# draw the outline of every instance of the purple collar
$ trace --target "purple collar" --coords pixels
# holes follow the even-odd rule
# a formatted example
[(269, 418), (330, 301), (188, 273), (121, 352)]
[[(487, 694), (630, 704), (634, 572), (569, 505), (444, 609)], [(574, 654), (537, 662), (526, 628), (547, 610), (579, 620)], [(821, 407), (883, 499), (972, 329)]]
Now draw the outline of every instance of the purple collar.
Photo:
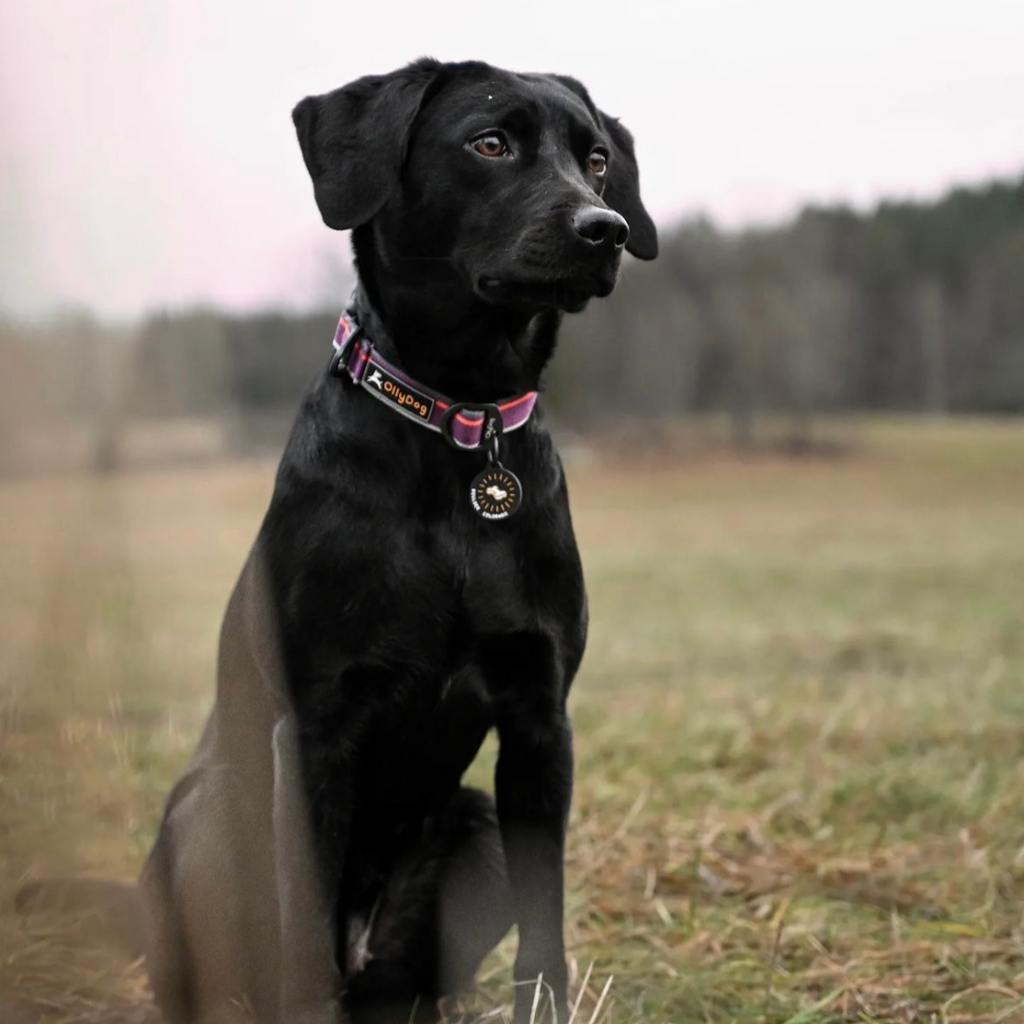
[(537, 400), (537, 391), (532, 391), (494, 403), (455, 402), (413, 380), (401, 370), (384, 360), (375, 350), (371, 341), (363, 336), (361, 327), (345, 313), (340, 318), (333, 342), (335, 352), (330, 372), (338, 377), (346, 372), (353, 382), (387, 405), (423, 426), (441, 434), (458, 449), (481, 449), (486, 441), (491, 440), (496, 424), (490, 424), (491, 417), (500, 413), (501, 423), (498, 433), (518, 429), (529, 420)]

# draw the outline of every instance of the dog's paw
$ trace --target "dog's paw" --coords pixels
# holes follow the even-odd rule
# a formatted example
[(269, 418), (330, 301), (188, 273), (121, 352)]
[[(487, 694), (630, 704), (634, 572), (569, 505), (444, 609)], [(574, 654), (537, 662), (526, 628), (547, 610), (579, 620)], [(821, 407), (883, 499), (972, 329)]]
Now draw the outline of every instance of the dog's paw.
[(520, 981), (516, 982), (513, 1016), (513, 1024), (565, 1024), (568, 1020), (567, 1002), (564, 985), (557, 991), (543, 979), (543, 975), (532, 981)]

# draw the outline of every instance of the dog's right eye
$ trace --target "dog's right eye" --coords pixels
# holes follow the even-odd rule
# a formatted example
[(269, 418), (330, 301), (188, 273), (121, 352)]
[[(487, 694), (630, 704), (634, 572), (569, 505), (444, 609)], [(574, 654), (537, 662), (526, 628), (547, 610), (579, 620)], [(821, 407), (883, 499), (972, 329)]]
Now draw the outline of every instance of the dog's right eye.
[(482, 156), (490, 158), (502, 157), (511, 155), (511, 151), (504, 136), (496, 132), (488, 132), (471, 140), (470, 145), (475, 151)]

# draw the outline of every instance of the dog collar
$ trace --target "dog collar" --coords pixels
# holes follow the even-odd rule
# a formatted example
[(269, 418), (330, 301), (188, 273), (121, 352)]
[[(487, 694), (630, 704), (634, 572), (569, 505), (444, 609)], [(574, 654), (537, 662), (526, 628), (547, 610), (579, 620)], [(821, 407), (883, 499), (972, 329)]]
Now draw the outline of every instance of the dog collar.
[(495, 454), (500, 434), (521, 428), (529, 419), (537, 402), (537, 391), (531, 391), (493, 403), (456, 402), (421, 384), (381, 357), (356, 321), (346, 313), (340, 317), (333, 341), (335, 352), (330, 369), (333, 376), (348, 376), (357, 385), (404, 416), (443, 436), (456, 448), (471, 450), (481, 449), (490, 443)]

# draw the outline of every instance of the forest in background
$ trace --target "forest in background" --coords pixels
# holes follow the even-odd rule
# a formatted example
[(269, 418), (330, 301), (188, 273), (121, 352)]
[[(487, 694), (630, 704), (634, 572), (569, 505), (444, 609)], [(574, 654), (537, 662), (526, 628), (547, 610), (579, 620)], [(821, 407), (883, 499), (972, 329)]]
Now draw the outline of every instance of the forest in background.
[[(819, 414), (867, 410), (910, 412), (1008, 414), (1024, 412), (1024, 182), (1014, 181), (954, 190), (934, 202), (885, 202), (866, 213), (843, 207), (809, 207), (785, 225), (728, 233), (699, 218), (662, 231), (661, 258), (652, 264), (629, 263), (614, 297), (566, 319), (559, 352), (545, 383), (548, 410), (563, 429), (598, 433), (625, 419), (670, 419), (727, 412), (734, 444), (756, 445), (761, 415), (785, 416), (798, 440)], [(214, 442), (193, 440), (190, 451), (240, 452), (279, 444), (304, 386), (330, 355), (330, 341), (346, 292), (332, 310), (299, 315), (274, 310), (238, 316), (207, 308), (154, 312), (136, 325), (112, 327), (79, 310), (32, 327), (0, 318), (0, 468), (19, 470), (55, 463), (113, 467), (125, 458), (124, 436), (134, 428), (170, 421), (215, 424)]]

